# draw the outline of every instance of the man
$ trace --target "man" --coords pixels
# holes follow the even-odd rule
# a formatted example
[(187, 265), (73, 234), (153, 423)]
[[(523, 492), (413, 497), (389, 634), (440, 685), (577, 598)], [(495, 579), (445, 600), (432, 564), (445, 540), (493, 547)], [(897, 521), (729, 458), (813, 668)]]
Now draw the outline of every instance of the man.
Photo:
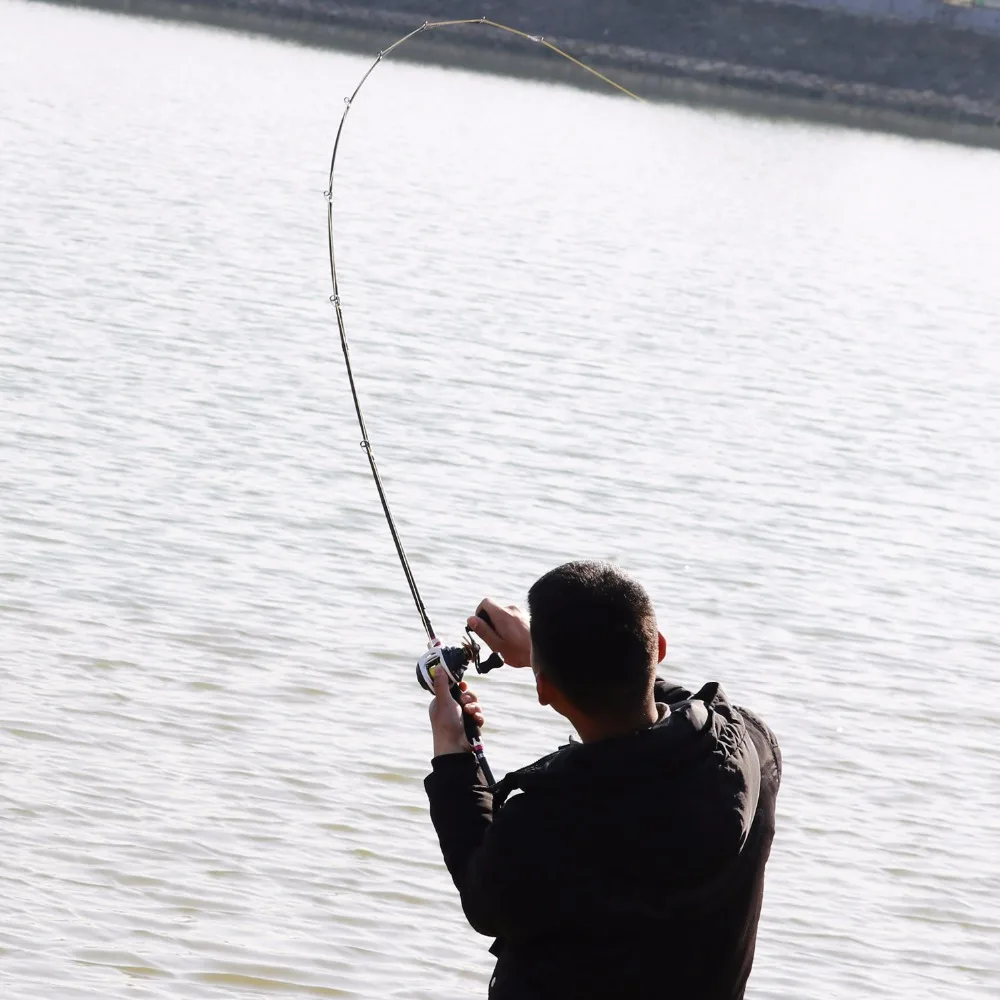
[(483, 722), (479, 701), (463, 684), (462, 707), (451, 698), (440, 670), (430, 711), (434, 741), (433, 771), (424, 782), (445, 860), (472, 928), (496, 939), (491, 949), (498, 959), (490, 987), (490, 1000), (578, 1000), (582, 998), (720, 1000), (742, 999), (752, 962), (762, 899), (764, 869), (772, 841), (781, 758), (774, 736), (757, 717), (730, 704), (716, 682), (693, 694), (655, 678), (667, 647), (643, 587), (609, 564), (580, 562), (563, 565), (541, 577), (528, 592), (530, 623), (520, 611), (483, 600), (468, 625), (512, 666), (533, 668), (538, 699), (568, 719), (582, 738), (487, 788), (463, 733), (462, 711)]

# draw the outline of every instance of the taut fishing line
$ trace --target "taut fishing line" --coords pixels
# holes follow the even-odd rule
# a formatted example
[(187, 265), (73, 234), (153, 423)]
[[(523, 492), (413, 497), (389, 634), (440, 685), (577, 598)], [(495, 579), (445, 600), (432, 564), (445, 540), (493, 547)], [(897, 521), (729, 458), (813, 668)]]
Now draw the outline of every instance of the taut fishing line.
[[(427, 21), (379, 52), (349, 97), (345, 98), (345, 107), (337, 130), (330, 163), (328, 184), (326, 192), (330, 270), (332, 285), (331, 302), (334, 306), (341, 344), (354, 404), (362, 436), (361, 445), (366, 454), (386, 520), (409, 588), (428, 639), (428, 650), (417, 662), (417, 679), (424, 688), (432, 691), (434, 671), (440, 665), (448, 675), (453, 696), (459, 698), (459, 684), (467, 666), (472, 663), (480, 674), (503, 664), (502, 658), (494, 654), (481, 664), (478, 647), (467, 627), (467, 638), (461, 647), (444, 647), (436, 635), (417, 586), (394, 521), (377, 466), (359, 399), (351, 363), (337, 272), (333, 221), (334, 177), (340, 142), (347, 117), (360, 91), (378, 64), (391, 53), (411, 39), (428, 30), (461, 26), (480, 26), (509, 34), (542, 46), (634, 100), (643, 101), (639, 96), (542, 37), (484, 18)], [(478, 728), (472, 718), (463, 711), (462, 715), (467, 735), (488, 783), (494, 785), (493, 777), (485, 758)], [(488, 621), (482, 611), (477, 616)]]

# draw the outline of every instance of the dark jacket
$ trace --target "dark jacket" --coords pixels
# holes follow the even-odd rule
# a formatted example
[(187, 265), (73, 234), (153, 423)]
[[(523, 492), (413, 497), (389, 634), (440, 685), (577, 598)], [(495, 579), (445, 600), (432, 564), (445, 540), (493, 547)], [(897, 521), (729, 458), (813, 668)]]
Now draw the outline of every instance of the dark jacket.
[(683, 1000), (740, 1000), (751, 968), (763, 890), (764, 869), (773, 836), (781, 757), (773, 734), (759, 718), (730, 704), (717, 683), (708, 684), (695, 695), (657, 680), (656, 700), (671, 707), (668, 715), (652, 727), (627, 737), (589, 744), (573, 743), (500, 781), (491, 794), (471, 753), (436, 757), (425, 785), (445, 860), (472, 928), (497, 939), (491, 949), (498, 959), (490, 988), (490, 1000), (582, 1000), (588, 998)]

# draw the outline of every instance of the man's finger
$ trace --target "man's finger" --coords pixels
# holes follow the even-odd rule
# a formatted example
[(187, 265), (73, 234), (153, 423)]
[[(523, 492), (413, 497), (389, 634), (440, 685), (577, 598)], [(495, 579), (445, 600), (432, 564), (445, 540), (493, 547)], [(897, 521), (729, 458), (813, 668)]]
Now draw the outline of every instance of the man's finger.
[(494, 648), (503, 641), (494, 628), (478, 615), (474, 615), (467, 618), (467, 624), (470, 629), (492, 648)]
[(450, 699), (450, 680), (443, 666), (439, 665), (433, 668), (434, 693), (438, 700)]
[(476, 612), (477, 616), (490, 621), (494, 627), (502, 619), (505, 613), (504, 610), (494, 599), (487, 597), (482, 600), (478, 606)]

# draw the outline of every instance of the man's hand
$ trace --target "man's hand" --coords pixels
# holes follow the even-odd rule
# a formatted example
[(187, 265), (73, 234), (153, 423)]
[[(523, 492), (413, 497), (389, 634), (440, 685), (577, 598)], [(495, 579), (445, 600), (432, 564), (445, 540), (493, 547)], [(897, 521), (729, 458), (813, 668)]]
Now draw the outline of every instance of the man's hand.
[(462, 715), (466, 713), (473, 717), (479, 727), (485, 723), (476, 695), (468, 689), (467, 685), (463, 680), (459, 685), (461, 692), (461, 705), (451, 696), (449, 679), (445, 671), (439, 667), (434, 669), (434, 697), (429, 708), (429, 713), (433, 737), (434, 756), (472, 751), (465, 733)]
[[(531, 643), (528, 616), (515, 606), (502, 607), (490, 598), (485, 598), (478, 606), (476, 615), (469, 617), (467, 621), (468, 627), (488, 645), (490, 649), (501, 654), (507, 665), (514, 667), (526, 667), (530, 665), (531, 653)], [(489, 625), (482, 616), (484, 612), (490, 619)]]

